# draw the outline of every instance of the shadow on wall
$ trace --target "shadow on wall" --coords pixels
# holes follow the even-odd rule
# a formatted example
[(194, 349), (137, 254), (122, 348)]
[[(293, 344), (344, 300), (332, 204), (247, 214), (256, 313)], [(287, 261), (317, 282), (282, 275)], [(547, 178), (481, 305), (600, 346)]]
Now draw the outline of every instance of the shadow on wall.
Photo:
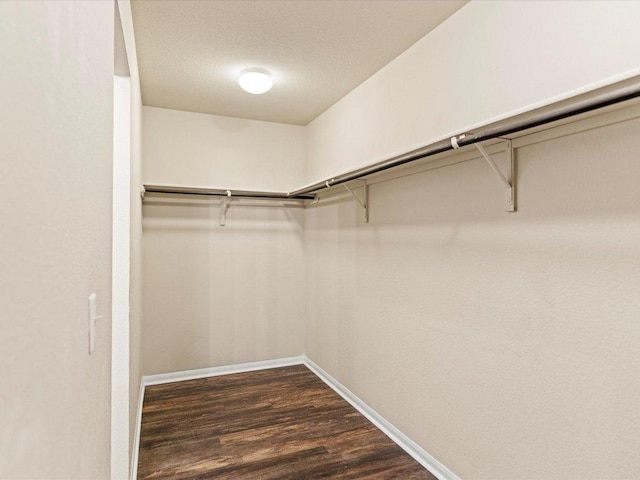
[[(220, 203), (190, 202), (174, 202), (163, 200), (146, 200), (143, 208), (144, 230), (164, 228), (171, 229), (202, 230), (212, 230), (216, 228), (225, 228), (220, 226), (221, 208)], [(229, 224), (236, 233), (240, 231), (247, 233), (258, 231), (263, 234), (276, 233), (286, 230), (297, 231), (302, 240), (304, 228), (304, 215), (301, 207), (290, 207), (286, 208), (278, 207), (236, 205), (232, 202), (227, 212), (227, 218), (234, 224)]]

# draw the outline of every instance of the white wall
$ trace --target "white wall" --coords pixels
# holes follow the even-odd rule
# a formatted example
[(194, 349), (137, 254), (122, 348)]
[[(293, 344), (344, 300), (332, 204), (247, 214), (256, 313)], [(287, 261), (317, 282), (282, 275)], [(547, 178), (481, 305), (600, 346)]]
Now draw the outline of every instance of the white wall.
[[(142, 105), (135, 39), (131, 9), (130, 0), (118, 0), (118, 5), (123, 31), (123, 39), (126, 50), (131, 82), (131, 101), (130, 110), (131, 114), (130, 159), (130, 226), (129, 230), (130, 236), (129, 243), (130, 247), (129, 284), (130, 288), (129, 297), (129, 432), (131, 458), (137, 458), (132, 451), (138, 446), (135, 442), (136, 428), (141, 378), (142, 334), (142, 204), (140, 194), (142, 182), (141, 172), (142, 166)], [(112, 472), (112, 478), (116, 478), (117, 472)]]
[(143, 171), (144, 183), (263, 190), (285, 190), (304, 183), (306, 148), (306, 127), (171, 110), (145, 106), (143, 110), (145, 127), (143, 140), (145, 145)]
[(131, 172), (130, 205), (131, 209), (130, 248), (130, 334), (129, 338), (130, 354), (129, 390), (130, 396), (130, 450), (133, 458), (133, 449), (137, 447), (135, 441), (138, 406), (140, 400), (142, 373), (142, 334), (143, 312), (142, 288), (143, 282), (142, 259), (142, 200), (140, 194), (142, 183), (142, 142), (141, 138), (142, 124), (142, 106), (139, 79), (136, 68), (135, 79), (132, 83), (132, 115)]
[[(299, 355), (303, 352), (304, 308), (304, 214), (300, 208), (275, 208), (230, 206), (227, 216), (227, 227), (219, 227), (220, 206), (218, 201), (206, 203), (148, 200), (144, 207), (143, 261), (144, 277), (143, 373), (152, 374)], [(157, 183), (282, 190), (304, 181), (305, 131), (303, 127), (144, 107), (144, 183)]]
[(131, 128), (131, 78), (117, 75), (114, 78), (114, 112), (113, 197), (112, 292), (112, 373), (111, 392), (111, 479), (127, 479), (129, 471), (129, 411), (130, 397), (129, 393), (130, 337), (130, 216)]
[[(0, 320), (3, 328), (0, 337), (2, 387), (0, 397), (0, 478), (96, 479), (109, 477), (111, 318), (111, 243), (114, 8), (111, 2), (47, 2), (1, 2), (0, 55), (0, 90), (2, 94), (0, 113), (0, 189), (2, 200), (0, 210)], [(88, 295), (97, 292), (99, 319), (94, 354), (88, 354)]]
[(640, 74), (640, 31), (637, 20), (640, 16), (640, 2), (614, 1), (476, 1), (470, 2), (426, 36), (308, 125), (307, 179), (317, 181), (358, 166), (387, 158), (466, 131), (473, 131), (474, 127), (575, 94), (618, 79)]

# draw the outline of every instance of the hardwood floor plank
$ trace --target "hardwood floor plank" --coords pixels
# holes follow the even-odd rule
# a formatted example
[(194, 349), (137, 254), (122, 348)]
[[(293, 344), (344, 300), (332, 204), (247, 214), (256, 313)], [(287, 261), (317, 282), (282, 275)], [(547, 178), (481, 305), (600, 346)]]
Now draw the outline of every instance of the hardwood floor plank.
[(435, 480), (433, 476), (304, 366), (294, 366), (151, 386), (146, 388), (143, 406), (138, 469), (138, 478), (170, 480), (187, 479), (300, 480), (306, 479)]

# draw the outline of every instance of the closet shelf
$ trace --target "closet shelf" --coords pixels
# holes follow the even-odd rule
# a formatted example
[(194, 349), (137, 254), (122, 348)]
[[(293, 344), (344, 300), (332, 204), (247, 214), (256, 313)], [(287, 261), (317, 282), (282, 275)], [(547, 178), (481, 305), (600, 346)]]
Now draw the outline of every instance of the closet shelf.
[[(511, 163), (511, 171), (506, 174), (500, 171), (495, 163), (482, 147), (480, 142), (497, 139), (505, 141), (508, 154), (513, 158), (511, 140), (508, 136), (590, 112), (640, 97), (640, 80), (633, 79), (602, 89), (597, 93), (591, 93), (512, 117), (499, 122), (488, 124), (472, 132), (465, 132), (394, 157), (305, 186), (290, 192), (282, 192), (207, 188), (172, 186), (143, 185), (143, 199), (145, 193), (189, 195), (248, 198), (276, 200), (317, 200), (317, 193), (338, 185), (344, 185), (355, 180), (364, 180), (369, 176), (435, 155), (467, 146), (475, 145), (507, 189), (507, 211), (515, 211), (515, 180), (512, 175), (513, 167), (513, 159)], [(354, 195), (367, 211), (368, 192), (365, 191), (365, 200), (361, 201)]]

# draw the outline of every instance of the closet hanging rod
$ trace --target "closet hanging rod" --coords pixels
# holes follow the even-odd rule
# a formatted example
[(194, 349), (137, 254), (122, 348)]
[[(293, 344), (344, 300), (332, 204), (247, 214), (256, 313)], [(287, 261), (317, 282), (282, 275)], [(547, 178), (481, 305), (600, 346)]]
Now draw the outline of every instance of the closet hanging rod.
[(519, 132), (568, 118), (636, 98), (640, 96), (640, 81), (630, 85), (621, 87), (566, 105), (560, 105), (550, 109), (546, 108), (541, 112), (534, 111), (528, 114), (519, 115), (511, 119), (499, 123), (494, 126), (488, 126), (484, 131), (462, 134), (449, 138), (383, 161), (342, 174), (327, 179), (299, 189), (289, 193), (291, 197), (315, 193), (330, 187), (358, 179), (434, 155), (455, 149)]
[(198, 196), (236, 197), (247, 198), (271, 199), (284, 200), (314, 200), (316, 196), (307, 194), (295, 195), (283, 192), (221, 189), (179, 186), (145, 185), (143, 187), (143, 195), (148, 193), (167, 194), (193, 195)]
[(326, 179), (290, 192), (239, 190), (176, 186), (144, 185), (142, 194), (149, 193), (190, 195), (199, 196), (238, 197), (264, 199), (293, 200), (315, 200), (318, 191), (359, 179), (412, 162), (462, 147), (520, 132), (640, 97), (640, 79), (632, 84), (626, 85), (567, 104), (563, 101), (559, 104), (516, 116), (478, 129), (471, 133), (463, 133), (388, 159)]

